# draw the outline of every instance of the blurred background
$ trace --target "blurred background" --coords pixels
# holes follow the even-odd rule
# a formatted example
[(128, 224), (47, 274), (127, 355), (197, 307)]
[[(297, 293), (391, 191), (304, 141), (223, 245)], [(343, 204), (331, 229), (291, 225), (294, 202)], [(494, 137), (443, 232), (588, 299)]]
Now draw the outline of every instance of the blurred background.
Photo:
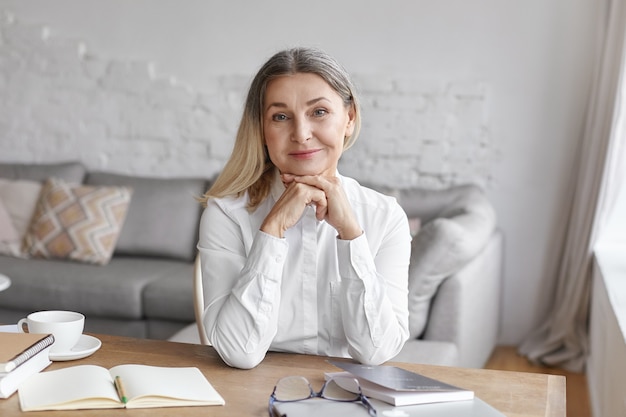
[(124, 173), (170, 176), (214, 176), (228, 159), (247, 86), (258, 67), (277, 50), (294, 46), (318, 46), (335, 56), (353, 75), (362, 97), (364, 124), (360, 140), (343, 158), (340, 171), (368, 183), (405, 187), (417, 185), (436, 187), (471, 182), (484, 186), (497, 211), (498, 223), (506, 238), (500, 344), (518, 345), (548, 311), (551, 291), (543, 282), (553, 259), (558, 220), (563, 216), (570, 177), (583, 128), (594, 63), (597, 58), (598, 3), (590, 0), (473, 0), (408, 1), (320, 0), (313, 2), (183, 0), (0, 0), (0, 161), (51, 162), (78, 158), (89, 167)]

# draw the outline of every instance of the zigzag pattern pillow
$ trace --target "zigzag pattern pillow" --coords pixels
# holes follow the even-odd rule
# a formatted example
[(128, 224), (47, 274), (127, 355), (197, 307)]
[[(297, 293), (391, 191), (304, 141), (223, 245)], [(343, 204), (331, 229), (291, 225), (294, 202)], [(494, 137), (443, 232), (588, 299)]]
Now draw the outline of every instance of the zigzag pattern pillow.
[(103, 265), (108, 263), (112, 255), (128, 209), (132, 192), (129, 187), (77, 185), (69, 184), (57, 179), (49, 179), (43, 186), (28, 230), (24, 238), (23, 250), (33, 257), (46, 258), (58, 258)]

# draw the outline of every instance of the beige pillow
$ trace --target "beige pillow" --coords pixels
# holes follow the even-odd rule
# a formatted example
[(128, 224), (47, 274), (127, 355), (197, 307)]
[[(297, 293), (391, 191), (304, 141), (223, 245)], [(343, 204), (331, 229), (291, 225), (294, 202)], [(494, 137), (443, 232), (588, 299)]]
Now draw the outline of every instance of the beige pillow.
[(12, 239), (5, 239), (0, 241), (0, 254), (23, 257), (25, 256), (21, 249), (22, 241), (30, 223), (42, 186), (39, 182), (27, 180), (10, 180), (0, 178), (0, 199), (11, 221), (11, 223), (17, 235)]
[(19, 236), (14, 226), (10, 216), (1, 199), (0, 200), (0, 244), (7, 242), (15, 241), (19, 240)]
[(24, 238), (24, 251), (33, 257), (66, 259), (103, 265), (109, 262), (112, 255), (127, 212), (131, 196), (131, 189), (127, 187), (77, 185), (69, 184), (57, 179), (49, 179), (43, 186), (32, 221)]

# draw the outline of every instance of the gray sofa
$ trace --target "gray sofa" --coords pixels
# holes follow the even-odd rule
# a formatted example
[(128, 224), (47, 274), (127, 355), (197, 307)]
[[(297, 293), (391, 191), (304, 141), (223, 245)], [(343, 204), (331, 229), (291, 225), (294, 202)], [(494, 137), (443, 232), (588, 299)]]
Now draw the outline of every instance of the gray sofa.
[(69, 183), (79, 183), (95, 185), (126, 185), (132, 187), (132, 197), (113, 257), (105, 266), (63, 260), (41, 259), (24, 259), (0, 255), (0, 273), (10, 277), (12, 284), (9, 289), (0, 293), (0, 323), (13, 323), (30, 312), (45, 309), (69, 309), (86, 314), (86, 331), (93, 332), (162, 339), (169, 337), (194, 319), (191, 279), (201, 205), (193, 198), (200, 196), (208, 185), (207, 179), (189, 178), (164, 179), (129, 176), (100, 172), (87, 172), (83, 164), (71, 162), (45, 165), (0, 164), (0, 178), (42, 181), (49, 177), (59, 178)]
[(380, 190), (396, 197), (410, 218), (417, 217), (421, 219), (423, 226), (413, 240), (409, 277), (409, 325), (411, 337), (395, 360), (399, 361), (479, 368), (484, 366), (497, 342), (500, 315), (501, 285), (504, 251), (503, 233), (497, 228), (495, 211), (482, 190), (475, 185), (462, 185), (439, 190), (426, 189)]
[[(0, 323), (13, 323), (30, 312), (45, 309), (72, 309), (86, 314), (86, 331), (191, 342), (198, 341), (194, 320), (192, 289), (193, 263), (201, 206), (194, 200), (209, 186), (209, 180), (196, 178), (156, 179), (87, 171), (81, 163), (71, 162), (59, 164), (0, 164), (0, 178), (42, 181), (52, 176), (71, 182), (98, 185), (129, 185), (133, 190), (130, 206), (113, 257), (107, 265), (101, 266), (62, 260), (24, 259), (0, 255), (0, 273), (10, 277), (13, 283), (9, 289), (0, 293)], [(410, 189), (402, 190), (380, 189), (396, 196), (410, 218), (419, 218), (422, 225), (413, 242), (409, 294), (411, 339), (395, 360), (482, 368), (495, 345), (498, 331), (503, 239), (497, 228), (494, 211), (481, 190), (474, 186), (459, 186), (443, 190)]]

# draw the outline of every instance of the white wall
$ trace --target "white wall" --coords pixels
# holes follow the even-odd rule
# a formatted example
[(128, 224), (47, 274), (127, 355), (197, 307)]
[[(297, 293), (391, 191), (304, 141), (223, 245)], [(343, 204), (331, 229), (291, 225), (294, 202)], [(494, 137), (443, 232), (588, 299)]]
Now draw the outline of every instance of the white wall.
[[(476, 126), (488, 132), (485, 148), (489, 155), (467, 178), (482, 180), (497, 210), (506, 241), (501, 343), (519, 343), (547, 309), (544, 281), (554, 239), (554, 224), (565, 212), (564, 198), (583, 121), (594, 53), (597, 0), (529, 0), (525, 1), (479, 0), (402, 1), (320, 0), (316, 2), (172, 0), (54, 0), (0, 0), (0, 10), (13, 11), (19, 20), (47, 24), (54, 36), (84, 40), (90, 52), (110, 60), (156, 62), (156, 73), (177, 78), (202, 94), (215, 92), (216, 81), (226, 76), (240, 76), (231, 90), (244, 92), (245, 82), (268, 56), (280, 48), (302, 44), (320, 46), (335, 56), (353, 73), (358, 74), (371, 91), (377, 89), (372, 80), (388, 80), (397, 87), (399, 80), (408, 78), (413, 86), (422, 80), (426, 90), (436, 89), (434, 96), (446, 98), (451, 86), (464, 85), (488, 98), (479, 105)], [(365, 128), (377, 132), (382, 124), (393, 126), (384, 113), (372, 111)], [(417, 166), (415, 177), (381, 178), (379, 182), (419, 183), (424, 170)], [(235, 124), (239, 114), (229, 114), (223, 117)], [(32, 160), (47, 159), (34, 148)], [(186, 166), (182, 157), (179, 167), (169, 166), (173, 173)], [(225, 110), (234, 112), (239, 99), (235, 93), (234, 104)], [(375, 137), (364, 140), (363, 147), (374, 145)], [(451, 181), (442, 170), (436, 178)], [(402, 91), (391, 89), (387, 93), (402, 96)], [(230, 139), (212, 138), (213, 145)], [(426, 163), (417, 156), (415, 165)], [(348, 171), (358, 169), (348, 162)]]

